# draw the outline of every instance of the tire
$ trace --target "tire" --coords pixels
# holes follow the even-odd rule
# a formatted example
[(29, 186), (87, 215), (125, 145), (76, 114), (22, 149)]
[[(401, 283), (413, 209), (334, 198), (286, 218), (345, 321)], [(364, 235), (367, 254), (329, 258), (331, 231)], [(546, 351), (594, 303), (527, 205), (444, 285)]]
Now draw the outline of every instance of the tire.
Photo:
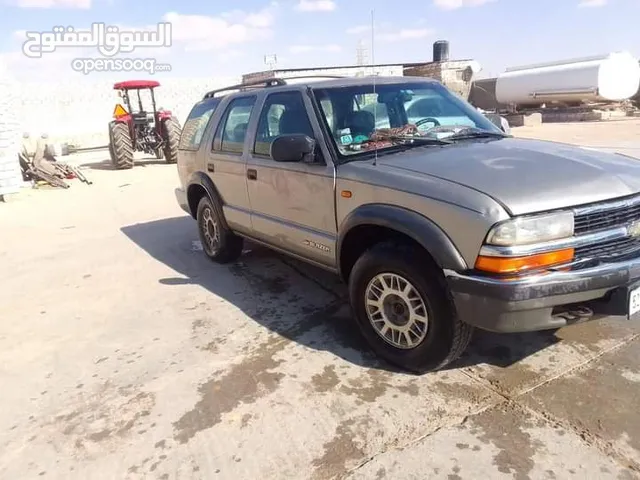
[(155, 150), (155, 155), (156, 159), (163, 159), (164, 157), (164, 150), (161, 148), (159, 148)]
[(178, 156), (178, 146), (181, 132), (181, 128), (178, 122), (174, 117), (170, 117), (162, 122), (162, 134), (164, 142), (164, 156), (166, 163), (173, 164), (177, 162)]
[[(362, 255), (356, 262), (349, 278), (349, 296), (355, 319), (362, 334), (369, 345), (378, 356), (396, 366), (415, 373), (423, 373), (440, 369), (458, 358), (466, 349), (471, 339), (473, 328), (458, 318), (442, 272), (423, 249), (400, 242), (384, 242), (376, 245)], [(422, 315), (426, 312), (427, 323), (415, 322), (413, 330), (415, 335), (409, 335), (414, 345), (410, 345), (404, 333), (400, 337), (399, 330), (408, 326), (386, 330), (387, 339), (383, 338), (369, 318), (369, 309), (373, 312), (372, 316), (378, 325), (393, 325), (384, 321), (376, 307), (367, 307), (366, 295), (376, 291), (380, 274), (391, 274), (384, 280), (395, 280), (402, 290), (406, 285), (401, 280), (407, 281), (414, 287), (409, 296), (414, 307), (420, 304), (418, 298), (422, 300), (422, 308), (416, 308), (415, 312)], [(396, 312), (397, 322), (406, 321), (407, 303), (400, 297), (387, 295), (393, 290), (387, 290), (387, 294), (380, 296), (380, 305), (385, 305), (388, 320)], [(375, 285), (370, 290), (370, 282)], [(394, 312), (392, 307), (400, 308)]]
[(113, 122), (110, 122), (108, 126), (109, 143), (108, 147), (110, 158), (111, 164), (115, 167), (116, 165), (115, 154), (113, 146)]
[(112, 143), (110, 143), (109, 146), (109, 151), (111, 163), (115, 168), (116, 165), (116, 161), (115, 154)]
[[(196, 215), (199, 235), (203, 250), (206, 256), (211, 260), (217, 263), (228, 263), (234, 261), (240, 257), (243, 249), (243, 239), (235, 234), (227, 227), (222, 214), (222, 210), (217, 202), (212, 202), (206, 194), (199, 202)], [(216, 237), (217, 231), (217, 241), (212, 243), (211, 239)]]
[(110, 125), (110, 137), (111, 141), (110, 148), (110, 152), (112, 152), (112, 162), (117, 169), (131, 169), (134, 165), (134, 154), (128, 126), (126, 123), (114, 123)]

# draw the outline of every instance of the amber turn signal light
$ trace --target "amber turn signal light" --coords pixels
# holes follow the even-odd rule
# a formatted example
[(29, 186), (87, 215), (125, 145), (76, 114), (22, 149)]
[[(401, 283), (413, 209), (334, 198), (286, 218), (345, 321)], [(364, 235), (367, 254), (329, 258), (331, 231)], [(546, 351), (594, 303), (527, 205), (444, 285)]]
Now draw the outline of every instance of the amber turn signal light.
[(480, 256), (476, 259), (475, 268), (490, 273), (517, 273), (529, 270), (548, 267), (569, 262), (573, 260), (574, 256), (574, 249), (571, 248), (522, 257), (502, 257)]

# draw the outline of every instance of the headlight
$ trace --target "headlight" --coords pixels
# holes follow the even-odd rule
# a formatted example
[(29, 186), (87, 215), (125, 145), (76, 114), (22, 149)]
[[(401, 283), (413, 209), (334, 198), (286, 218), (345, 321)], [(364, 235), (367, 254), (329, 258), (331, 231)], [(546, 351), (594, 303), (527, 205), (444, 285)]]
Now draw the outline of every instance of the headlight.
[(506, 221), (496, 225), (491, 229), (487, 237), (486, 243), (491, 245), (506, 246), (524, 245), (571, 237), (574, 233), (574, 216), (573, 212), (560, 212), (557, 213), (526, 217), (517, 217)]

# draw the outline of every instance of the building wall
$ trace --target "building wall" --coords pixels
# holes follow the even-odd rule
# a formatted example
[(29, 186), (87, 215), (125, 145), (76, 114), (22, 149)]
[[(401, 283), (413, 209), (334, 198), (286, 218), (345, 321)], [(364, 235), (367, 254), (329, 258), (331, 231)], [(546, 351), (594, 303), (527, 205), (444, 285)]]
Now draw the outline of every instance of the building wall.
[[(27, 131), (33, 138), (47, 132), (51, 143), (64, 142), (82, 147), (102, 146), (108, 143), (107, 124), (111, 120), (114, 107), (119, 100), (109, 81), (94, 81), (83, 78), (73, 82), (50, 84), (35, 82), (13, 85), (9, 89), (12, 96), (18, 99), (15, 107), (10, 110), (15, 113), (15, 120), (19, 125), (20, 134)], [(312, 69), (294, 72), (283, 70), (260, 72), (239, 77), (211, 78), (161, 79), (161, 87), (156, 89), (157, 106), (172, 110), (182, 125), (193, 105), (209, 90), (254, 79), (315, 75), (358, 76), (372, 75), (372, 66), (358, 67), (341, 67), (322, 69)], [(471, 62), (455, 61), (442, 64), (427, 64), (421, 69), (405, 70), (404, 75), (413, 74), (435, 78), (446, 82), (456, 88), (461, 69)], [(373, 71), (380, 76), (402, 76), (404, 65), (374, 66)], [(10, 114), (4, 113), (0, 121), (9, 122)], [(464, 91), (464, 84), (459, 90)]]
[[(85, 147), (98, 146), (108, 144), (107, 126), (112, 117), (113, 110), (116, 104), (120, 100), (113, 88), (113, 82), (105, 81), (88, 81), (83, 79), (72, 83), (52, 84), (39, 83), (35, 82), (12, 86), (11, 93), (19, 99), (15, 113), (23, 131), (29, 132), (32, 137), (45, 133), (49, 135), (50, 142), (65, 142)], [(194, 103), (201, 99), (207, 91), (240, 82), (239, 77), (215, 78), (164, 79), (155, 91), (157, 106), (171, 110), (182, 125)]]
[(8, 77), (8, 72), (2, 70), (2, 65), (0, 65), (0, 112), (3, 112), (0, 116), (0, 197), (10, 194), (18, 192), (22, 183), (22, 176), (18, 159), (18, 155), (21, 139), (20, 125), (18, 117), (18, 111), (19, 105), (16, 93), (17, 86)]
[(428, 63), (423, 65), (406, 68), (404, 74), (406, 76), (418, 76), (432, 78), (441, 82), (459, 95), (466, 99), (468, 98), (473, 74), (468, 70), (475, 66), (476, 62), (471, 60), (457, 60), (438, 63)]
[(472, 69), (477, 67), (477, 62), (470, 60), (456, 60), (438, 63), (431, 62), (418, 65), (406, 66), (401, 64), (395, 65), (382, 65), (371, 67), (367, 66), (359, 67), (341, 67), (321, 69), (322, 68), (303, 70), (280, 70), (257, 72), (244, 75), (243, 82), (257, 81), (272, 78), (289, 78), (293, 76), (316, 76), (320, 77), (324, 75), (347, 76), (361, 76), (375, 74), (383, 76), (416, 76), (436, 79), (464, 98), (468, 99), (473, 74)]

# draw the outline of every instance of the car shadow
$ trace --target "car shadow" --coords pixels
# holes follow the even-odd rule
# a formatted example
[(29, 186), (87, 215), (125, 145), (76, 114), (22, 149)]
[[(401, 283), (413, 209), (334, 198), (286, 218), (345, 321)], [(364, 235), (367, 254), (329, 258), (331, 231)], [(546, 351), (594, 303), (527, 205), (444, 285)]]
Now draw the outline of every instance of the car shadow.
[[(158, 279), (159, 283), (170, 286), (199, 285), (235, 306), (250, 318), (274, 333), (312, 349), (329, 352), (349, 362), (363, 367), (396, 372), (400, 370), (378, 359), (367, 347), (352, 320), (346, 288), (331, 274), (262, 247), (246, 244), (244, 254), (237, 262), (226, 265), (218, 265), (206, 259), (201, 250), (195, 220), (186, 215), (122, 227), (121, 231), (133, 242), (153, 258), (174, 270), (178, 275)], [(538, 332), (527, 334), (499, 334), (477, 331), (471, 344), (463, 356), (447, 368), (459, 368), (483, 363), (502, 368), (507, 367), (558, 342), (553, 332)], [(292, 314), (282, 314), (279, 309), (286, 309), (291, 312), (291, 288), (302, 281), (301, 276), (313, 287), (305, 291), (304, 297), (330, 298), (319, 306), (307, 305), (300, 301)], [(276, 307), (256, 306), (256, 299), (272, 298)], [(238, 278), (248, 286), (243, 295), (238, 295)], [(267, 266), (279, 265), (275, 274)]]

